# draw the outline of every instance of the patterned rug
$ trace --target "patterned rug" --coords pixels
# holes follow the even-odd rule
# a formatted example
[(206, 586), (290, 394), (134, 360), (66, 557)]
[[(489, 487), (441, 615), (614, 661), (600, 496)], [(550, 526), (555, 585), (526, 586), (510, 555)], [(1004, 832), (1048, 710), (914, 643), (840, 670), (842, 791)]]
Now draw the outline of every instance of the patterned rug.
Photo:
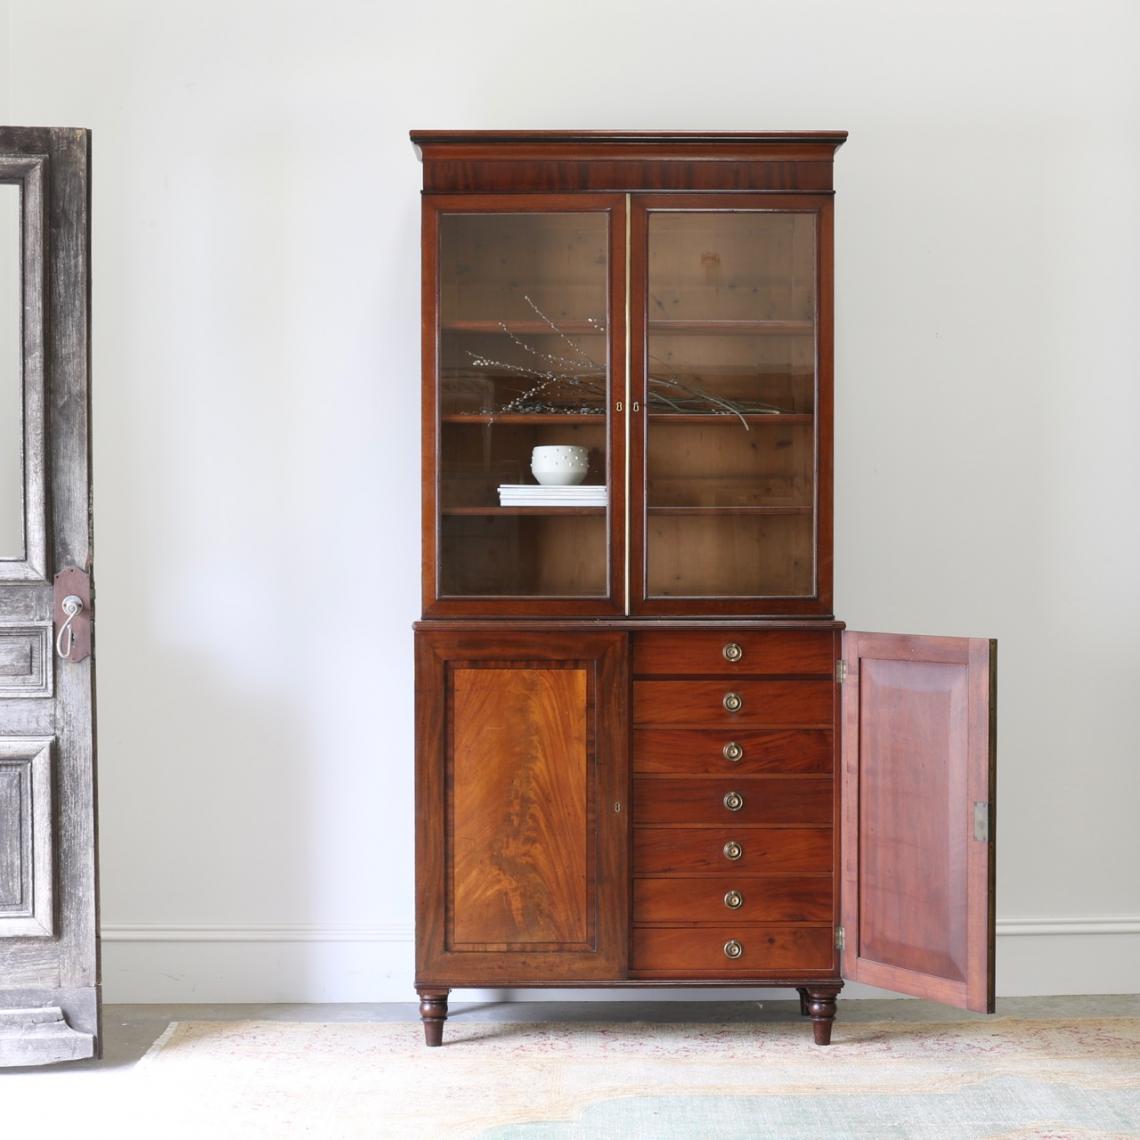
[(695, 1140), (699, 1138), (951, 1138), (1099, 1138), (1140, 1136), (1140, 1019), (1050, 1020), (989, 1019), (958, 1023), (837, 1023), (832, 1047), (815, 1048), (807, 1021), (771, 1024), (504, 1024), (456, 1018), (447, 1023), (444, 1048), (424, 1049), (418, 1023), (187, 1022), (173, 1024), (118, 1089), (130, 1093), (138, 1135), (251, 1140), (302, 1137), (319, 1140), (481, 1138), (485, 1140)]

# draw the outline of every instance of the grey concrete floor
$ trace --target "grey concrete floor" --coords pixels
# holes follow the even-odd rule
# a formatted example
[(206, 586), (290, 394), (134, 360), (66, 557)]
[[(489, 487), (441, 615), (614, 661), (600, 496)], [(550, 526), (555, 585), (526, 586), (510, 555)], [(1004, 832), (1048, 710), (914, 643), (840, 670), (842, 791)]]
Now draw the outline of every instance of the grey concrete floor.
[[(332, 1022), (418, 1021), (418, 1006), (412, 1003), (375, 1004), (111, 1004), (104, 1006), (103, 1025), (104, 1053), (97, 1062), (73, 1062), (39, 1070), (19, 1069), (6, 1072), (51, 1075), (128, 1071), (142, 1057), (172, 1021), (270, 1020)], [(459, 1020), (515, 1022), (547, 1021), (627, 1023), (650, 1021), (679, 1023), (740, 1022), (760, 1024), (801, 1019), (797, 1001), (736, 1000), (729, 1002), (690, 1001), (552, 1002), (534, 1001), (475, 1003), (451, 1002), (450, 1017)], [(1033, 1018), (1140, 1016), (1140, 994), (1009, 998), (997, 1001), (997, 1016)], [(886, 1020), (950, 1022), (985, 1018), (931, 1002), (900, 999), (841, 999), (836, 1025)]]

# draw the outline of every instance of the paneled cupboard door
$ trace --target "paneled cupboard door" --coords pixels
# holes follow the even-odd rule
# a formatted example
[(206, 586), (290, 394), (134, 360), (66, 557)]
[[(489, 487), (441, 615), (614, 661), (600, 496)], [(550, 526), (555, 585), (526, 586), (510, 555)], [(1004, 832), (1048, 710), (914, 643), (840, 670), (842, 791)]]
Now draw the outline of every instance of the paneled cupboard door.
[(994, 1012), (994, 800), (996, 700), (996, 641), (861, 633), (847, 631), (842, 637), (846, 677), (843, 690), (842, 797), (842, 919), (844, 932), (843, 977), (979, 1012)]
[(628, 809), (626, 639), (623, 633), (418, 632), (416, 636), (416, 691), (419, 756), (417, 768), (417, 985), (521, 984), (557, 980), (618, 980), (624, 977), (628, 920)]
[(831, 607), (831, 425), (832, 421), (831, 204), (829, 196), (690, 195), (634, 195), (631, 213), (631, 365), (635, 413), (631, 434), (631, 610), (649, 614), (828, 613)]
[(603, 615), (624, 612), (625, 396), (625, 197), (616, 195), (466, 196), (461, 199), (427, 195), (423, 207), (424, 509), (424, 610), (426, 614)]

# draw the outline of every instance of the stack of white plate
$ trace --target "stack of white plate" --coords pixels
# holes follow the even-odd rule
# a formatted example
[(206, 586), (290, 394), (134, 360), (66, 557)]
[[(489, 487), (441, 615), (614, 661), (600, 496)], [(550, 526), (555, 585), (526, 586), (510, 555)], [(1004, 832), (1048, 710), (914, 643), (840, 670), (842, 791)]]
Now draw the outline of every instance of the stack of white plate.
[(607, 487), (603, 485), (578, 485), (568, 486), (536, 485), (499, 485), (498, 490), (501, 506), (556, 506), (603, 507), (607, 505)]

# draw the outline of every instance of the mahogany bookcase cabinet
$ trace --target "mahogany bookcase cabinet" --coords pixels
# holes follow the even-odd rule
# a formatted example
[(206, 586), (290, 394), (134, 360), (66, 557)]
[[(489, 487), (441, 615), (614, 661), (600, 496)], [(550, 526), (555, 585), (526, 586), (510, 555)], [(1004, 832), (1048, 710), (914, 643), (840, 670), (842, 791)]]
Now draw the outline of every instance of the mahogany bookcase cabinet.
[[(422, 164), (423, 620), (416, 624), (417, 986), (428, 1045), (440, 1045), (451, 987), (745, 986), (797, 988), (819, 1044), (827, 1044), (844, 978), (988, 1012), (993, 1006), (994, 642), (846, 632), (832, 615), (833, 249), (832, 161), (844, 132), (716, 134), (413, 131)], [(541, 487), (530, 472), (536, 446), (576, 447), (589, 463), (582, 486)]]

